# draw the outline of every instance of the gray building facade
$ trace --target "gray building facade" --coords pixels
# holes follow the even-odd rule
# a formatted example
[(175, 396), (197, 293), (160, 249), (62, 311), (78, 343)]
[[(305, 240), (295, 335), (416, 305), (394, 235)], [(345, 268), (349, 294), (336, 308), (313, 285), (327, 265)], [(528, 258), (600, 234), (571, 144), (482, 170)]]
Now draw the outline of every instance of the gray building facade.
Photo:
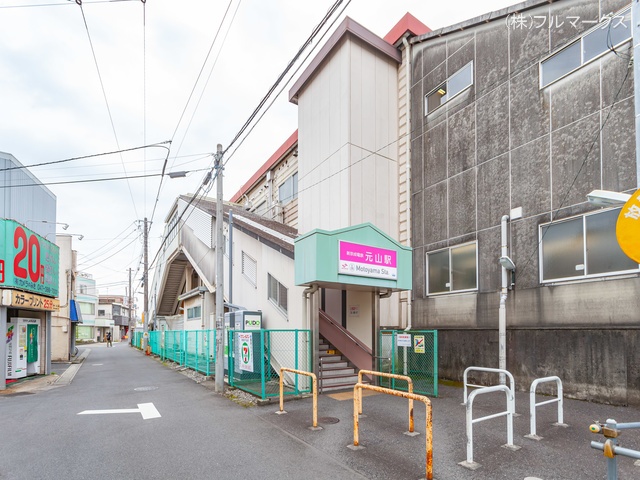
[(438, 328), (440, 377), (459, 380), (468, 366), (498, 367), (498, 324), (501, 286), (502, 218), (507, 215), (507, 252), (517, 269), (508, 277), (506, 346), (507, 369), (515, 375), (518, 389), (526, 390), (535, 378), (558, 375), (568, 396), (618, 404), (640, 404), (640, 267), (621, 252), (615, 237), (615, 224), (620, 208), (602, 209), (587, 202), (586, 195), (595, 189), (632, 193), (639, 187), (636, 175), (633, 76), (629, 2), (612, 0), (561, 0), (556, 2), (530, 1), (412, 39), (412, 158), (412, 243), (414, 247), (414, 283), (412, 321), (414, 328)]

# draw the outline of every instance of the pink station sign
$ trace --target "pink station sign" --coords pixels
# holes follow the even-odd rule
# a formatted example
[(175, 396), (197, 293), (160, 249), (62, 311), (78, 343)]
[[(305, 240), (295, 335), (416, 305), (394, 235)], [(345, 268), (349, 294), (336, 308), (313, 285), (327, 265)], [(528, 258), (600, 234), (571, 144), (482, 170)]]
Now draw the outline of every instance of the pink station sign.
[(339, 273), (348, 275), (397, 280), (397, 251), (342, 241), (339, 241)]

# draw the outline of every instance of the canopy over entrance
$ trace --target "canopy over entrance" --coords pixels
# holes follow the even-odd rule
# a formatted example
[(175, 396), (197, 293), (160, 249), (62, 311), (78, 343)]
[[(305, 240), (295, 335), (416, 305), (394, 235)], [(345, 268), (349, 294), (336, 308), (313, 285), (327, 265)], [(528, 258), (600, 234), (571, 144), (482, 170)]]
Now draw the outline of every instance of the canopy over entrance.
[(295, 239), (295, 283), (299, 286), (316, 285), (320, 287), (347, 290), (392, 291), (410, 290), (412, 286), (412, 249), (402, 245), (370, 223), (366, 223), (332, 231), (316, 229)]

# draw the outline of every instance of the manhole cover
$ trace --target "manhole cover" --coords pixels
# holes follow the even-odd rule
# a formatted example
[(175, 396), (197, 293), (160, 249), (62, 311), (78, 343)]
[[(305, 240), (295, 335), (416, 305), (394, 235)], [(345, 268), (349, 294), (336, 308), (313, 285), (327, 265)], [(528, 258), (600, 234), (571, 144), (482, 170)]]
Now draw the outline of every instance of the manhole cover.
[(325, 424), (335, 424), (339, 422), (339, 419), (334, 417), (322, 417), (318, 418), (318, 423)]
[(154, 386), (147, 386), (143, 387), (138, 387), (133, 390), (137, 391), (152, 391), (158, 389), (158, 387)]

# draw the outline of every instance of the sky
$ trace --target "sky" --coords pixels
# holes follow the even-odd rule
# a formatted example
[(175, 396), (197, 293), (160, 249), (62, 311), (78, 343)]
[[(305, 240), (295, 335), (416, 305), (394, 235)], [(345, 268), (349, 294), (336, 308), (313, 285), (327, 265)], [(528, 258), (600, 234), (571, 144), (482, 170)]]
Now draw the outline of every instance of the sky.
[[(196, 192), (212, 165), (217, 143), (226, 149), (285, 68), (336, 0), (83, 0), (27, 0), (0, 0), (0, 151), (12, 154), (57, 196), (57, 221), (70, 227), (57, 232), (73, 234), (73, 247), (78, 253), (78, 270), (91, 274), (101, 295), (126, 295), (129, 269), (133, 270), (135, 303), (142, 305), (142, 221), (148, 218), (150, 276), (161, 240), (167, 215), (177, 196)], [(434, 30), (518, 3), (513, 0), (450, 0), (445, 4), (431, 0), (345, 0), (329, 22), (328, 34), (311, 45), (302, 58), (314, 47), (310, 60), (346, 15), (383, 38), (407, 11)], [(305, 68), (295, 65), (286, 79), (292, 78), (244, 140), (233, 143), (225, 155), (223, 197), (228, 200), (297, 128), (297, 107), (288, 101), (288, 90)], [(160, 177), (164, 167), (166, 172), (188, 172), (183, 178)], [(216, 198), (215, 185), (207, 195)]]

